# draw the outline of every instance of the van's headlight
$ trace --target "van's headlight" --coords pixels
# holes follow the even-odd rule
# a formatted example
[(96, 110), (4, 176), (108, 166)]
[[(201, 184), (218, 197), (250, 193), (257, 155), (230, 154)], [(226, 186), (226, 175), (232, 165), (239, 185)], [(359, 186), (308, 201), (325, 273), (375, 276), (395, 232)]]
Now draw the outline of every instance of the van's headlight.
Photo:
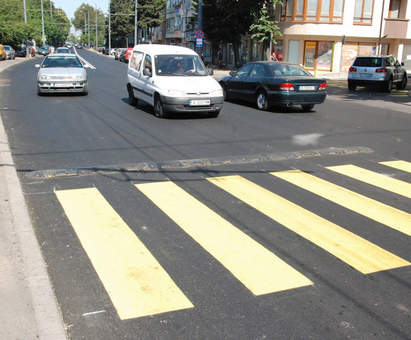
[(218, 96), (223, 95), (223, 91), (220, 87), (220, 89), (217, 89), (211, 92), (211, 95)]
[(186, 93), (185, 92), (180, 90), (168, 89), (167, 93), (168, 93), (169, 96), (186, 96)]

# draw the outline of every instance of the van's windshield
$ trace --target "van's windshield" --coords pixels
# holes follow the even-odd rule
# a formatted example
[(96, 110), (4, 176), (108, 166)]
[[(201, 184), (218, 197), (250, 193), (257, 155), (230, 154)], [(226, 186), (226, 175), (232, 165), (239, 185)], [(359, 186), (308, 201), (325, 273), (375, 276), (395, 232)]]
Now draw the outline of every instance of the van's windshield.
[(190, 55), (156, 55), (155, 58), (155, 69), (156, 75), (161, 76), (178, 76), (182, 75), (195, 76), (206, 76), (207, 72), (204, 65), (202, 61), (198, 56)]

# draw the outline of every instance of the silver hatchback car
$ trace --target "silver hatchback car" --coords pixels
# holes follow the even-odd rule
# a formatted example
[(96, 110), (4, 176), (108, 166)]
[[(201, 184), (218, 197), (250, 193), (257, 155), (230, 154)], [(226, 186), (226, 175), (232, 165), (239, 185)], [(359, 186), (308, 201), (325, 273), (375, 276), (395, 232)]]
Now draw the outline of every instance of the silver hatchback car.
[(79, 59), (75, 54), (65, 54), (50, 54), (46, 56), (41, 64), (36, 64), (36, 66), (39, 70), (37, 76), (37, 91), (38, 95), (45, 93), (52, 93), (63, 92), (88, 94), (88, 82), (86, 69), (88, 65), (83, 65)]
[(358, 56), (352, 65), (349, 69), (348, 78), (348, 89), (351, 91), (355, 91), (357, 86), (378, 86), (383, 92), (391, 92), (394, 83), (398, 89), (404, 89), (407, 84), (407, 74), (404, 67), (404, 63), (400, 63), (393, 55), (379, 55), (377, 56)]

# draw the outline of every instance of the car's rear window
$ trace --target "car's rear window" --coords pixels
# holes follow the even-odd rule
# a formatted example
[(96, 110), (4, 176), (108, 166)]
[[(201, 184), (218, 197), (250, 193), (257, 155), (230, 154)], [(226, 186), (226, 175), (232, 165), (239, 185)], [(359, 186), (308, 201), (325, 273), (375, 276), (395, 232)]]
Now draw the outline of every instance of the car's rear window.
[(382, 65), (382, 58), (369, 57), (366, 57), (362, 58), (357, 58), (354, 63), (354, 66), (358, 66), (375, 67), (381, 67)]

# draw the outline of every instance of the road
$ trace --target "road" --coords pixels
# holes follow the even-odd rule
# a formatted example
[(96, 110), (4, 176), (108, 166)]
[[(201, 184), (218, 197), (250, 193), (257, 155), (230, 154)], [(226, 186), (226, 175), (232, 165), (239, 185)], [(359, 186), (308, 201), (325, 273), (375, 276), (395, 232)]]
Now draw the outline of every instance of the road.
[(218, 118), (179, 115), (168, 119), (157, 119), (148, 105), (129, 106), (126, 88), (126, 65), (83, 49), (80, 54), (96, 68), (89, 71), (90, 91), (88, 96), (37, 96), (35, 90), (36, 58), (2, 73), (1, 77), (7, 84), (0, 93), (2, 118), (33, 226), (45, 260), (69, 339), (241, 339), (411, 339), (411, 255), (410, 251), (411, 221), (411, 136), (409, 99), (404, 92), (394, 91), (389, 95), (362, 90), (350, 94), (343, 85), (334, 84), (325, 103), (306, 114), (299, 109), (276, 109), (262, 113), (249, 104), (226, 102)]

